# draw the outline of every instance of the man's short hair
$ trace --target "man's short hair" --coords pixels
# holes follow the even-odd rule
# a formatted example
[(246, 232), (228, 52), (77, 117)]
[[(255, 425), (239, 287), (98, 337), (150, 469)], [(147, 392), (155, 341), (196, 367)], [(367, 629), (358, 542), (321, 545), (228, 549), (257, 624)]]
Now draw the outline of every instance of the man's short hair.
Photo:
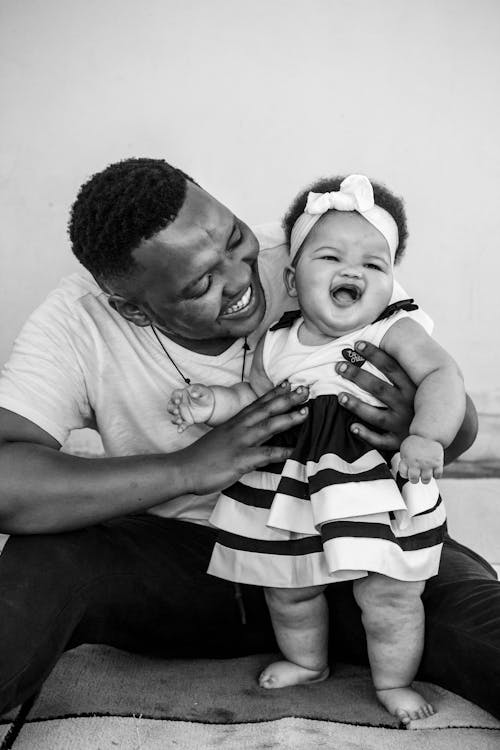
[(73, 253), (92, 274), (98, 282), (108, 281), (125, 276), (133, 270), (134, 262), (131, 253), (144, 240), (150, 238), (175, 220), (184, 202), (186, 193), (186, 181), (194, 182), (191, 177), (161, 159), (131, 158), (110, 165), (102, 171), (95, 174), (82, 186), (72, 207), (68, 227)]
[[(403, 256), (408, 236), (406, 215), (403, 199), (394, 194), (382, 184), (370, 179), (373, 189), (375, 203), (388, 212), (394, 219), (398, 228), (399, 240), (394, 262), (398, 263)], [(343, 176), (321, 178), (299, 193), (292, 203), (283, 220), (283, 226), (289, 243), (293, 226), (305, 208), (309, 191), (320, 193), (338, 191), (343, 180)]]

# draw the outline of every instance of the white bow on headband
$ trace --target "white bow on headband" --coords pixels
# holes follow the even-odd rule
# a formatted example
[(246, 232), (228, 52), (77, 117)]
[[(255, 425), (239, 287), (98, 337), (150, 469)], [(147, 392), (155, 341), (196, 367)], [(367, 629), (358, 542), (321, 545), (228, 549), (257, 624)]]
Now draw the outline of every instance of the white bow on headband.
[(375, 204), (372, 185), (366, 176), (353, 174), (348, 176), (341, 182), (339, 190), (325, 193), (309, 193), (304, 213), (299, 216), (292, 229), (290, 243), (290, 260), (294, 259), (308, 234), (323, 214), (330, 210), (347, 211), (355, 211), (359, 213), (377, 229), (385, 238), (388, 244), (392, 262), (394, 262), (395, 255), (399, 242), (399, 235), (397, 225), (394, 219), (386, 210)]
[(368, 210), (374, 206), (374, 198), (372, 186), (368, 178), (363, 175), (350, 175), (341, 182), (339, 190), (325, 193), (319, 193), (309, 192), (305, 212), (305, 213), (313, 215), (323, 214), (327, 211), (333, 209), (341, 211), (354, 211), (363, 212)]

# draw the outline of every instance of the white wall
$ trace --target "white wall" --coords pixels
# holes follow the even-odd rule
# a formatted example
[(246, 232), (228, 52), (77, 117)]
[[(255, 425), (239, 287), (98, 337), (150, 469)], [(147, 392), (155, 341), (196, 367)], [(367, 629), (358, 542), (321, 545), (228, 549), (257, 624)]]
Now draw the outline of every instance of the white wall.
[(108, 163), (129, 156), (163, 157), (183, 168), (248, 221), (256, 223), (280, 217), (297, 190), (316, 176), (355, 171), (380, 179), (406, 197), (411, 233), (408, 254), (399, 274), (402, 280), (436, 320), (436, 335), (461, 363), (469, 387), (484, 411), (500, 412), (500, 351), (496, 326), (500, 316), (498, 285), (500, 221), (500, 4), (499, 0), (185, 0), (2, 0), (0, 7), (0, 47), (2, 119), (0, 132), (1, 248), (0, 276), (3, 323), (0, 335), (0, 363), (4, 361), (23, 320), (62, 275), (75, 268), (65, 232), (68, 211), (80, 183)]

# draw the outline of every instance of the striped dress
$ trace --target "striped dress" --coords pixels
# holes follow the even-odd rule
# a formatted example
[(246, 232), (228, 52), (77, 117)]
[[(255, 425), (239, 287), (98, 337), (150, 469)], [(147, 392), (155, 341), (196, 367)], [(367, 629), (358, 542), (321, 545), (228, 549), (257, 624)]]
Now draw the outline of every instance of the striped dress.
[(389, 307), (375, 323), (320, 346), (306, 346), (299, 342), (297, 333), (302, 320), (296, 313), (288, 314), (266, 334), (263, 353), (264, 368), (273, 384), (289, 378), (293, 388), (305, 383), (310, 386), (309, 414), (304, 423), (274, 438), (272, 444), (294, 447), (292, 456), (282, 464), (273, 464), (247, 474), (221, 494), (209, 521), (220, 530), (208, 569), (210, 574), (237, 582), (283, 588), (296, 588), (356, 579), (375, 571), (400, 580), (424, 580), (437, 574), (446, 522), (445, 513), (436, 482), (412, 484), (397, 473), (399, 454), (381, 453), (351, 432), (349, 426), (356, 418), (339, 404), (337, 394), (348, 391), (370, 403), (380, 405), (373, 397), (337, 375), (333, 364), (343, 358), (382, 376), (354, 351), (354, 342), (361, 339), (379, 344), (388, 328), (403, 316), (415, 314), (404, 309), (415, 309), (408, 300)]

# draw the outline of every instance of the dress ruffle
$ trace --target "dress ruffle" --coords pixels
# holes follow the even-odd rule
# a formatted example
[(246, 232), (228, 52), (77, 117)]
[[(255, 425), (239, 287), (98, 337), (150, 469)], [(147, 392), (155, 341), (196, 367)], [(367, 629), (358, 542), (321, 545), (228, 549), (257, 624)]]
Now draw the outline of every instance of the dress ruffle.
[(399, 464), (398, 455), (382, 455), (349, 430), (354, 417), (340, 405), (336, 395), (323, 395), (308, 402), (308, 418), (301, 426), (278, 436), (271, 442), (294, 447), (292, 456), (282, 464), (249, 473), (221, 494), (210, 520), (220, 530), (208, 571), (212, 574), (233, 581), (273, 587), (301, 587), (355, 579), (374, 571), (402, 580), (425, 580), (437, 573), (446, 523), (444, 507), (436, 483), (412, 485), (393, 470)]

